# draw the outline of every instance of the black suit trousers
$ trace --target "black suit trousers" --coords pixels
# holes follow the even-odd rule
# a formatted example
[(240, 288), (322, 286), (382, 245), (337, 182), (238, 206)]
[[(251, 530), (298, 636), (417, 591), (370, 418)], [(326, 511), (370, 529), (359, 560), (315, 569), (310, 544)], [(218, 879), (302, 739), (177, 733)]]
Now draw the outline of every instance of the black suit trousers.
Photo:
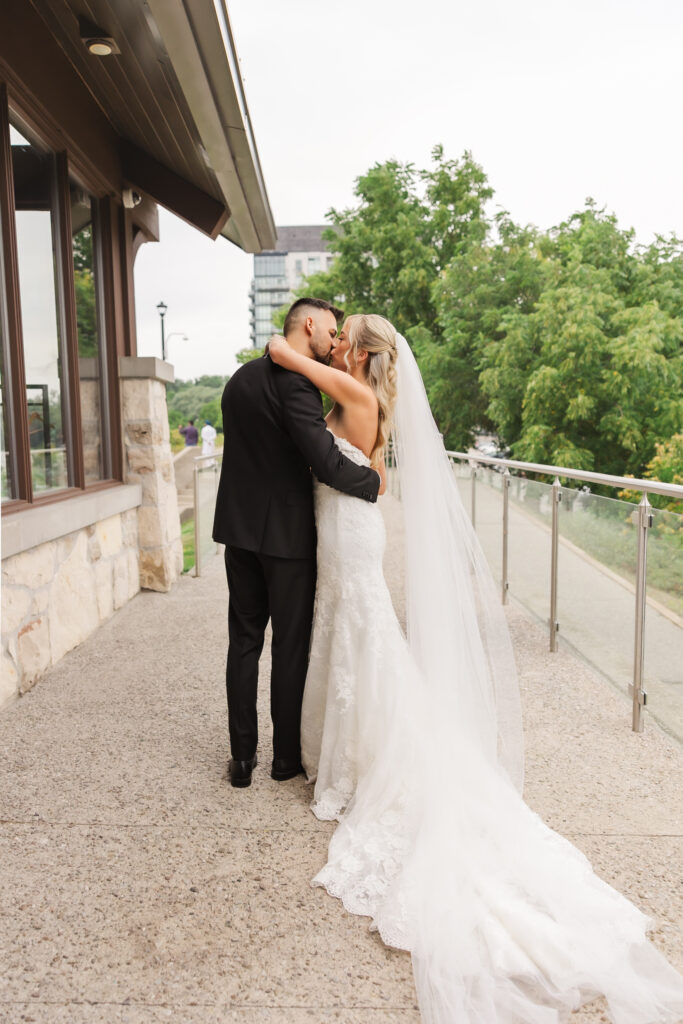
[(316, 561), (314, 551), (309, 557), (294, 559), (276, 557), (228, 545), (224, 551), (229, 592), (229, 639), (226, 679), (231, 755), (238, 760), (248, 760), (255, 754), (258, 740), (257, 705), (258, 663), (263, 646), (265, 630), (270, 617), (272, 625), (271, 714), (273, 725), (273, 757), (296, 760), (300, 759), (300, 716), (308, 661), (316, 580)]

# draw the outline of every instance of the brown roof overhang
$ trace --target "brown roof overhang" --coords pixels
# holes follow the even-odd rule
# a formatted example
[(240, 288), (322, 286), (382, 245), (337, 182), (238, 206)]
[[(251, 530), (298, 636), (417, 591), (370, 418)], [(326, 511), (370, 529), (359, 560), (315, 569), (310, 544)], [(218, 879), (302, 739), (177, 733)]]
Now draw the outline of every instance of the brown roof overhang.
[[(119, 52), (102, 58), (89, 53), (80, 36), (79, 19), (85, 5), (79, 0), (9, 0), (0, 18), (6, 25), (5, 48), (0, 41), (0, 58), (8, 69), (26, 48), (14, 94), (20, 97), (19, 83), (31, 81), (37, 96), (48, 73), (36, 68), (35, 35), (27, 42), (23, 22), (36, 12), (72, 66), (68, 84), (63, 73), (64, 87), (76, 98), (75, 81), (84, 82), (83, 101), (100, 108), (102, 121), (114, 142), (118, 138), (120, 181), (113, 182), (112, 160), (107, 158), (106, 181), (117, 189), (130, 184), (212, 237), (222, 234), (249, 253), (274, 247), (276, 231), (264, 183), (224, 0), (94, 0), (88, 0), (88, 18), (115, 40)], [(69, 133), (68, 115), (59, 126), (63, 138), (79, 135), (77, 123)], [(53, 91), (60, 88), (60, 74), (50, 76)], [(45, 47), (46, 62), (59, 68)], [(84, 163), (89, 158), (88, 147), (81, 145)], [(98, 151), (105, 154), (107, 132)], [(91, 125), (97, 127), (96, 118), (88, 113)], [(105, 175), (104, 164), (96, 168)]]

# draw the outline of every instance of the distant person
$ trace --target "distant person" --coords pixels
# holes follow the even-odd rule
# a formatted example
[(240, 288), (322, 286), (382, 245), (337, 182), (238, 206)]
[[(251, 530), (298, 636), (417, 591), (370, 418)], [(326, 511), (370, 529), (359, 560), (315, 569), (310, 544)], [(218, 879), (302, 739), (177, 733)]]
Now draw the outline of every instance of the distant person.
[(194, 419), (190, 419), (185, 427), (179, 427), (179, 433), (184, 436), (185, 442), (185, 447), (197, 446), (199, 435), (194, 423)]
[[(211, 422), (207, 419), (201, 431), (202, 445), (202, 456), (210, 456), (215, 454), (215, 441), (217, 433)], [(204, 464), (207, 466), (214, 466), (216, 461), (212, 460)]]

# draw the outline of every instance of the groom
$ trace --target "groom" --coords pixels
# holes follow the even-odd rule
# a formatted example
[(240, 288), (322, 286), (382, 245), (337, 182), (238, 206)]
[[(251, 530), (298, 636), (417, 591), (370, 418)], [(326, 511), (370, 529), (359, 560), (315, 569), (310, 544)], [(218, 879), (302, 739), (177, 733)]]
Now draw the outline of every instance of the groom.
[[(224, 450), (212, 539), (224, 544), (229, 597), (229, 639), (226, 678), (231, 754), (229, 769), (232, 786), (248, 787), (256, 760), (258, 663), (269, 617), (272, 624), (271, 710), (274, 754), (271, 777), (281, 782), (300, 773), (300, 715), (307, 667), (316, 579), (316, 541), (311, 472), (324, 484), (374, 503), (381, 483), (376, 471), (356, 465), (341, 454), (323, 419), (321, 394), (308, 379), (274, 364), (267, 354), (240, 367), (226, 385), (222, 399)], [(291, 306), (282, 331), (291, 346), (304, 355), (326, 363), (343, 313), (322, 299), (301, 298)]]

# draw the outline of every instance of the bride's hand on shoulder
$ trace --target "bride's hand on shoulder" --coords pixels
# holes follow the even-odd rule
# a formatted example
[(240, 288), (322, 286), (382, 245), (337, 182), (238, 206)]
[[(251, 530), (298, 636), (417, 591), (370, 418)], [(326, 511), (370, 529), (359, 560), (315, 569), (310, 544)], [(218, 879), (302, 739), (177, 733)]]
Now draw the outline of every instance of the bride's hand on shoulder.
[(291, 364), (291, 356), (295, 354), (291, 347), (284, 337), (276, 334), (269, 339), (266, 350), (273, 362), (286, 368)]

